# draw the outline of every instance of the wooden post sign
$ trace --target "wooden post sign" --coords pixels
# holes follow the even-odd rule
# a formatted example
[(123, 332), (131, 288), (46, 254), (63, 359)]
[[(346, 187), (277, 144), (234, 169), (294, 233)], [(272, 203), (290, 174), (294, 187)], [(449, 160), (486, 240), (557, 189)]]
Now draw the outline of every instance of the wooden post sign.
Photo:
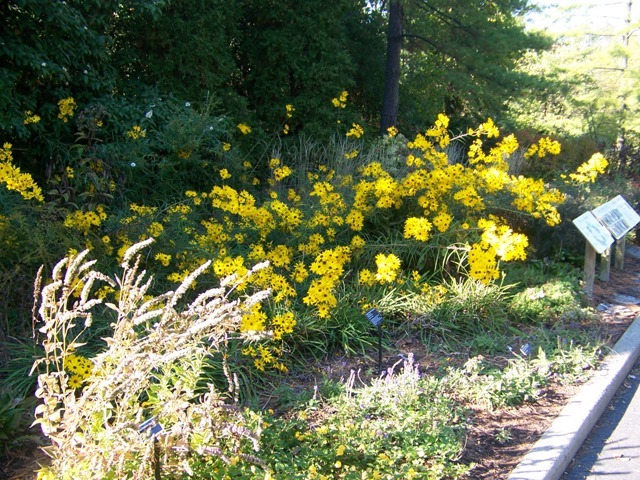
[(574, 225), (578, 228), (587, 241), (585, 253), (585, 268), (584, 277), (586, 293), (591, 294), (594, 286), (596, 253), (602, 256), (601, 276), (604, 281), (609, 280), (610, 256), (610, 246), (616, 241), (616, 267), (622, 269), (623, 265), (626, 234), (636, 225), (640, 222), (640, 217), (620, 195), (612, 200), (598, 207), (591, 212), (586, 212), (573, 220)]
[(626, 242), (626, 234), (640, 222), (640, 217), (626, 201), (622, 196), (618, 195), (617, 197), (593, 210), (594, 215), (607, 229), (611, 233), (615, 240), (616, 245), (615, 252), (615, 267), (622, 270), (624, 266), (624, 257)]
[(585, 288), (584, 289), (586, 293), (591, 294), (593, 290), (595, 275), (596, 253), (601, 254), (609, 249), (610, 246), (614, 243), (614, 239), (609, 232), (597, 219), (592, 212), (588, 211), (573, 220), (574, 224), (584, 236), (586, 240), (584, 275)]

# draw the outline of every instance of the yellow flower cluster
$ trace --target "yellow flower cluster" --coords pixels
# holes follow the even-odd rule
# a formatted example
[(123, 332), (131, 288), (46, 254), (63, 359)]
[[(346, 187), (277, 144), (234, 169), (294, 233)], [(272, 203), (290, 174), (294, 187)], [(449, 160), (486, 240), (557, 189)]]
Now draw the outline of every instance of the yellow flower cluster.
[(172, 256), (167, 254), (161, 253), (159, 253), (154, 256), (155, 260), (159, 261), (161, 265), (165, 266), (166, 267), (168, 266), (171, 260)]
[(404, 238), (410, 239), (411, 238), (424, 242), (428, 241), (430, 237), (430, 233), (432, 229), (432, 225), (430, 221), (426, 218), (422, 217), (410, 217), (405, 221), (404, 232)]
[(332, 309), (337, 306), (337, 299), (332, 292), (341, 280), (345, 264), (350, 261), (351, 251), (349, 247), (339, 246), (333, 249), (322, 250), (316, 257), (309, 270), (320, 277), (311, 281), (307, 294), (303, 299), (303, 303), (317, 307), (319, 318), (328, 318)]
[(244, 135), (250, 134), (252, 130), (250, 126), (246, 124), (242, 123), (241, 123), (237, 125), (238, 130)]
[(441, 148), (445, 148), (449, 145), (450, 141), (450, 137), (448, 132), (449, 118), (443, 114), (439, 114), (437, 119), (435, 122), (433, 127), (427, 130), (426, 136), (434, 139), (438, 144)]
[(262, 304), (257, 304), (252, 307), (250, 311), (242, 316), (240, 327), (240, 331), (244, 333), (247, 332), (262, 332), (265, 328), (265, 323), (267, 319), (266, 313), (262, 311)]
[(42, 202), (44, 199), (41, 188), (34, 181), (30, 174), (21, 172), (19, 167), (12, 165), (13, 156), (11, 143), (4, 143), (0, 151), (0, 184), (4, 184), (8, 190), (17, 191), (25, 200), (34, 199)]
[(263, 371), (268, 367), (280, 370), (286, 373), (288, 370), (285, 365), (277, 360), (281, 353), (280, 349), (263, 345), (258, 345), (257, 347), (251, 346), (246, 347), (242, 351), (243, 354), (254, 358), (254, 365), (258, 370)]
[(126, 133), (127, 137), (131, 138), (133, 140), (137, 140), (141, 138), (145, 138), (146, 136), (146, 130), (142, 129), (139, 125), (134, 125), (131, 130), (127, 131)]
[(293, 112), (295, 112), (295, 109), (292, 104), (287, 104), (286, 106), (285, 104), (286, 116), (287, 118), (291, 118), (293, 116)]
[(470, 277), (486, 284), (498, 278), (499, 276), (498, 266), (496, 258), (496, 253), (494, 248), (486, 242), (482, 241), (472, 245), (468, 253), (469, 273)]
[[(137, 234), (115, 235), (121, 253), (140, 234), (159, 237), (167, 249), (154, 255), (159, 264), (170, 268), (167, 279), (178, 282), (206, 259), (212, 259), (211, 274), (219, 278), (235, 275), (242, 277), (251, 265), (268, 260), (268, 266), (252, 274), (239, 288), (239, 293), (271, 288), (273, 298), (266, 306), (253, 308), (242, 316), (240, 331), (248, 336), (253, 332), (271, 332), (272, 343), (249, 346), (243, 350), (258, 369), (272, 368), (285, 369), (279, 360), (281, 352), (276, 343), (292, 333), (296, 323), (293, 311), (304, 306), (322, 320), (330, 318), (342, 301), (340, 283), (347, 281), (346, 272), (353, 269), (361, 286), (393, 286), (412, 282), (420, 288), (421, 270), (403, 276), (402, 267), (409, 260), (390, 249), (380, 251), (367, 244), (365, 230), (382, 224), (395, 236), (404, 236), (403, 244), (418, 247), (434, 240), (468, 245), (469, 276), (483, 282), (489, 282), (499, 278), (498, 262), (525, 258), (528, 239), (492, 213), (515, 209), (553, 224), (560, 220), (556, 208), (563, 199), (561, 193), (548, 187), (541, 181), (510, 175), (507, 159), (518, 147), (515, 137), (510, 136), (485, 147), (481, 138), (498, 136), (497, 126), (489, 120), (473, 131), (468, 164), (451, 164), (444, 149), (450, 142), (448, 117), (440, 115), (434, 126), (407, 143), (406, 167), (392, 173), (379, 162), (372, 162), (347, 175), (341, 175), (321, 164), (297, 180), (295, 188), (288, 188), (279, 183), (295, 174), (280, 158), (270, 158), (270, 188), (262, 198), (220, 181), (206, 193), (187, 191), (184, 203), (161, 210), (137, 205), (131, 205), (131, 215), (121, 222)], [(173, 247), (172, 240), (183, 237), (188, 248)], [(69, 220), (74, 225), (91, 224), (91, 219), (79, 218)], [(352, 137), (357, 138), (363, 131), (354, 124)], [(345, 94), (336, 100), (339, 108), (347, 99)], [(252, 168), (249, 162), (242, 167), (246, 171)]]
[(58, 103), (59, 110), (58, 117), (60, 119), (65, 123), (74, 115), (74, 111), (76, 107), (75, 101), (73, 97), (67, 97), (67, 98), (59, 100)]
[(90, 377), (93, 369), (93, 363), (85, 357), (75, 354), (69, 354), (64, 357), (63, 364), (64, 369), (70, 374), (68, 381), (69, 387), (76, 389), (81, 388), (83, 383)]
[(521, 176), (512, 178), (511, 192), (515, 196), (512, 203), (518, 210), (529, 213), (535, 218), (543, 218), (550, 227), (560, 223), (560, 217), (558, 212), (556, 206), (564, 202), (564, 194), (556, 189), (547, 189), (543, 181)]
[(291, 168), (285, 165), (285, 166), (278, 167), (274, 169), (273, 170), (273, 175), (276, 181), (280, 181), (286, 178), (292, 174), (293, 172)]
[(66, 215), (64, 222), (64, 226), (68, 228), (73, 228), (79, 231), (86, 236), (93, 226), (100, 226), (101, 224), (107, 217), (103, 206), (98, 205), (95, 211), (85, 211), (77, 210)]
[(569, 176), (572, 180), (578, 183), (590, 183), (594, 182), (597, 176), (604, 173), (608, 165), (607, 159), (600, 153), (596, 153), (586, 162), (582, 164), (577, 168), (575, 173), (571, 173)]
[(31, 111), (29, 110), (24, 113), (24, 122), (23, 120), (24, 125), (35, 124), (39, 122), (40, 122), (41, 118), (39, 115), (35, 114)]
[(377, 271), (374, 278), (381, 284), (393, 282), (399, 274), (401, 266), (401, 260), (394, 254), (385, 255), (381, 253), (376, 256), (375, 260), (377, 268)]
[(518, 233), (514, 233), (512, 229), (507, 225), (501, 225), (495, 217), (492, 216), (488, 219), (482, 219), (478, 221), (478, 228), (483, 230), (481, 238), (484, 243), (491, 246), (499, 258), (504, 261), (521, 260), (526, 259), (526, 249), (529, 244), (528, 239), (525, 235)]
[(548, 154), (557, 155), (560, 153), (561, 149), (560, 143), (547, 137), (544, 137), (539, 140), (537, 144), (532, 144), (527, 150), (525, 154), (525, 158), (530, 158), (537, 155), (539, 159), (542, 158)]
[(354, 149), (349, 152), (346, 152), (344, 155), (345, 159), (352, 159), (357, 157), (359, 153), (360, 152), (356, 149)]
[(352, 137), (358, 139), (362, 137), (364, 133), (364, 130), (360, 125), (353, 123), (351, 129), (347, 132), (346, 136), (351, 138)]
[(333, 98), (332, 101), (333, 106), (337, 108), (345, 108), (347, 104), (346, 101), (347, 103), (348, 92), (346, 91), (342, 91), (338, 98)]

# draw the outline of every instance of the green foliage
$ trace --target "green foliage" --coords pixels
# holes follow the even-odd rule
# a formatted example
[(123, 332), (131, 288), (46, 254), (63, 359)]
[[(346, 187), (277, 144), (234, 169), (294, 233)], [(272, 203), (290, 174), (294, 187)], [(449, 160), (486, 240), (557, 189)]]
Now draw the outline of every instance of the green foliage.
[(0, 459), (12, 450), (20, 448), (25, 444), (31, 442), (38, 442), (37, 435), (33, 434), (28, 431), (30, 425), (33, 420), (32, 412), (35, 406), (34, 397), (27, 398), (17, 397), (13, 392), (2, 390), (0, 392)]
[(219, 0), (215, 1), (191, 0), (178, 2), (161, 2), (155, 10), (132, 10), (123, 15), (119, 15), (116, 24), (118, 35), (114, 40), (115, 48), (112, 61), (121, 73), (119, 80), (126, 91), (137, 92), (141, 86), (155, 85), (163, 95), (169, 93), (184, 101), (197, 102), (208, 93), (223, 100), (226, 109), (240, 114), (243, 106), (235, 89), (241, 90), (240, 79), (241, 69), (238, 63), (238, 40), (241, 36), (240, 29), (244, 2)]
[[(637, 37), (630, 4), (619, 4), (607, 9), (605, 15), (595, 9), (603, 7), (593, 4), (575, 4), (567, 9), (552, 9), (547, 12), (553, 22), (554, 48), (544, 52), (531, 52), (523, 58), (520, 67), (521, 71), (548, 79), (540, 88), (532, 88), (529, 93), (512, 99), (510, 109), (521, 125), (540, 132), (553, 132), (559, 136), (576, 138), (587, 136), (598, 145), (600, 150), (611, 149), (615, 154), (612, 159), (616, 168), (633, 168), (633, 158), (637, 157), (638, 138), (640, 127), (638, 120), (638, 79), (636, 73), (640, 61)], [(587, 22), (591, 18), (598, 19)]]
[(517, 359), (509, 360), (506, 366), (502, 368), (487, 362), (482, 356), (476, 356), (466, 362), (463, 369), (449, 369), (446, 381), (451, 391), (455, 391), (458, 396), (472, 402), (476, 402), (491, 409), (519, 405), (526, 402), (533, 402), (541, 395), (541, 389), (548, 381), (548, 370), (545, 364), (537, 365), (524, 359)]
[(326, 127), (335, 123), (330, 100), (344, 90), (350, 90), (354, 83), (355, 66), (348, 49), (349, 39), (345, 19), (349, 19), (351, 26), (362, 14), (362, 3), (343, 0), (332, 2), (330, 9), (319, 0), (265, 2), (258, 0), (246, 2), (243, 33), (240, 45), (242, 68), (248, 101), (255, 106), (255, 113), (269, 131), (282, 131), (282, 125), (285, 121), (284, 104), (294, 104), (296, 111), (289, 123), (292, 131), (304, 130), (311, 134), (327, 133)]
[(511, 313), (515, 318), (524, 323), (528, 321), (539, 322), (548, 322), (552, 323), (559, 320), (581, 320), (588, 316), (587, 310), (580, 306), (579, 284), (575, 279), (555, 279), (535, 287), (529, 287), (515, 295), (511, 303)]
[[(25, 138), (32, 137), (34, 133), (24, 122), (27, 111), (38, 114), (48, 123), (53, 123), (58, 113), (56, 104), (59, 99), (83, 92), (83, 99), (114, 87), (114, 71), (108, 60), (108, 36), (109, 22), (118, 2), (83, 1), (51, 2), (44, 0), (22, 0), (13, 2), (3, 2), (0, 8), (0, 60), (0, 82), (0, 130), (3, 134)], [(42, 132), (41, 127), (35, 130)]]
[[(528, 50), (542, 50), (550, 46), (550, 42), (542, 35), (526, 31), (521, 17), (531, 9), (530, 2), (518, 0), (481, 3), (470, 1), (451, 2), (430, 0), (426, 1), (403, 1), (405, 42), (403, 54), (403, 73), (401, 85), (399, 115), (401, 125), (419, 125), (424, 118), (433, 118), (441, 111), (460, 120), (464, 118), (473, 123), (479, 120), (475, 115), (480, 111), (485, 116), (500, 118), (504, 116), (504, 105), (502, 99), (515, 97), (530, 80), (528, 75), (515, 69), (518, 59)], [(470, 125), (461, 123), (455, 127), (465, 129)]]
[[(382, 477), (396, 479), (420, 478), (426, 475), (433, 479), (461, 478), (470, 467), (458, 461), (463, 444), (465, 429), (463, 413), (453, 402), (440, 395), (442, 391), (437, 381), (421, 375), (416, 365), (409, 359), (398, 373), (390, 368), (386, 375), (367, 386), (355, 387), (355, 372), (346, 384), (346, 393), (328, 400), (315, 399), (292, 416), (276, 418), (265, 417), (265, 427), (261, 439), (264, 446), (259, 455), (264, 464), (263, 468), (276, 478), (321, 478), (326, 475), (342, 478)], [(250, 464), (240, 462), (230, 465), (216, 462), (194, 468), (196, 478), (208, 478), (225, 473), (246, 478), (264, 478), (265, 471), (252, 469)]]

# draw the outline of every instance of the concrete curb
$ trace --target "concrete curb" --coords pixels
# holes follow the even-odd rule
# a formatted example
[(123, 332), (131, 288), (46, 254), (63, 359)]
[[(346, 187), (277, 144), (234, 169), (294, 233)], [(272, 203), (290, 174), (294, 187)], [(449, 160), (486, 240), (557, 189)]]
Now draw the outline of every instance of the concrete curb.
[(640, 355), (640, 315), (634, 321), (616, 344), (592, 379), (587, 382), (565, 407), (550, 427), (510, 474), (507, 480), (558, 480), (561, 476), (617, 391)]

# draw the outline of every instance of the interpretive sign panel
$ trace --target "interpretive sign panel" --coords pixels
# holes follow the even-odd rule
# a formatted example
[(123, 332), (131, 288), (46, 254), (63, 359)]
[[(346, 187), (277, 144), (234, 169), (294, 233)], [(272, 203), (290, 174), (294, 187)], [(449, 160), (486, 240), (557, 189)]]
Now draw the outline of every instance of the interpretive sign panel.
[(608, 229), (616, 240), (620, 239), (624, 236), (636, 225), (640, 222), (640, 217), (626, 201), (622, 196), (619, 195), (610, 201), (596, 208), (592, 211), (594, 216)]
[(574, 225), (578, 228), (585, 238), (598, 254), (600, 254), (609, 248), (613, 244), (614, 239), (607, 229), (600, 223), (593, 213), (592, 214), (589, 210), (573, 220)]

